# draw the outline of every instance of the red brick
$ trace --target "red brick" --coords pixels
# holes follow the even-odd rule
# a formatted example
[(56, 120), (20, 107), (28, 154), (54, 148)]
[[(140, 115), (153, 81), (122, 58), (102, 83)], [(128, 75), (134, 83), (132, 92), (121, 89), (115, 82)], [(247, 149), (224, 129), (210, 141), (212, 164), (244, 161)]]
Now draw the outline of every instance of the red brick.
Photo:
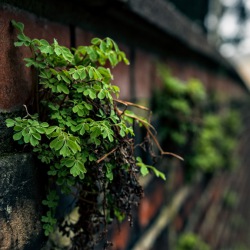
[(154, 189), (152, 193), (146, 195), (141, 201), (138, 214), (139, 222), (140, 226), (143, 228), (147, 226), (152, 218), (154, 218), (158, 212), (160, 207), (162, 204), (164, 197), (164, 189), (163, 185), (159, 184), (154, 188)]
[(144, 52), (137, 50), (136, 53), (135, 62), (135, 66), (134, 70), (135, 74), (135, 84), (136, 98), (141, 99), (150, 98), (153, 86), (153, 72), (152, 59), (149, 55)]
[(164, 62), (160, 61), (156, 62), (155, 60), (155, 63), (152, 63), (152, 80), (153, 78), (151, 85), (152, 83), (153, 87), (152, 89), (154, 90), (163, 88), (163, 82), (164, 84), (162, 77), (159, 72), (158, 69), (157, 63), (158, 65), (158, 63), (162, 65), (164, 65)]
[[(112, 69), (111, 70), (112, 73), (114, 78), (113, 79), (112, 83), (120, 88), (120, 99), (127, 100), (128, 100), (131, 98), (130, 77), (130, 72), (131, 66), (126, 64), (122, 62), (120, 62), (117, 66)], [(120, 50), (124, 51), (128, 59), (130, 59), (129, 56), (129, 50), (127, 47), (120, 45), (119, 46)]]
[(174, 220), (174, 225), (175, 229), (177, 232), (181, 230), (183, 227), (184, 222), (181, 216), (179, 214)]
[(24, 104), (28, 104), (32, 103), (33, 88), (31, 71), (25, 67), (25, 64), (22, 58), (32, 56), (28, 48), (15, 48), (13, 44), (16, 39), (17, 32), (13, 28), (10, 23), (12, 19), (23, 22), (25, 26), (24, 33), (32, 38), (43, 38), (52, 42), (54, 37), (56, 37), (59, 43), (69, 46), (70, 42), (69, 32), (68, 28), (58, 24), (46, 21), (45, 19), (38, 19), (33, 15), (20, 10), (12, 9), (0, 8), (0, 30), (1, 34), (0, 39), (0, 90), (0, 110), (9, 111), (19, 108)]
[(76, 34), (76, 47), (79, 46), (87, 46), (91, 44), (91, 39), (95, 37), (99, 37), (97, 36), (93, 33), (88, 31), (86, 31), (82, 29), (77, 27), (75, 32)]
[(130, 237), (131, 228), (128, 221), (124, 221), (126, 222), (123, 222), (119, 229), (117, 226), (114, 231), (114, 233), (112, 239), (113, 246), (112, 249), (115, 250), (121, 250), (126, 249), (126, 247)]
[(139, 215), (139, 220), (141, 227), (143, 227), (147, 226), (150, 221), (151, 217), (153, 216), (152, 205), (150, 200), (146, 197), (144, 198), (143, 198), (140, 204)]

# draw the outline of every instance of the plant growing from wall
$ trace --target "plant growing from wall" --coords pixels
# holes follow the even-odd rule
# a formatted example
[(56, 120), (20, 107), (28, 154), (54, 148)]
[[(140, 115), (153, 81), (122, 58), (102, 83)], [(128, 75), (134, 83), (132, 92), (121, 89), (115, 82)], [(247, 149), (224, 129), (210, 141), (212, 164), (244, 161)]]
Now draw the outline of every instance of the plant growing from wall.
[(177, 242), (176, 249), (177, 250), (211, 250), (211, 247), (203, 241), (201, 240), (199, 236), (193, 233), (183, 233), (179, 238)]
[(185, 176), (187, 180), (191, 180), (195, 177), (197, 172), (210, 173), (223, 169), (230, 169), (235, 165), (236, 161), (233, 152), (236, 146), (238, 130), (240, 129), (240, 116), (238, 111), (229, 108), (229, 104), (222, 106), (219, 102), (211, 101), (202, 84), (200, 81), (192, 79), (186, 82), (180, 80), (174, 77), (164, 68), (160, 67), (159, 72), (163, 81), (164, 86), (160, 91), (156, 91), (153, 98), (153, 110), (160, 125), (158, 129), (159, 133), (159, 137), (163, 145), (170, 145), (170, 150), (178, 153), (184, 156), (185, 162), (184, 161)]
[(235, 111), (231, 111), (227, 110), (226, 112), (213, 113), (209, 113), (204, 115), (202, 124), (202, 128), (195, 141), (193, 147), (193, 151), (187, 159), (187, 161), (191, 168), (196, 169), (200, 169), (206, 173), (212, 173), (218, 170), (231, 169), (236, 165), (237, 159), (234, 154), (234, 151), (237, 145), (237, 137), (238, 131), (240, 127), (240, 120), (239, 113)]
[[(127, 102), (117, 100), (119, 93), (119, 88), (111, 84), (112, 76), (107, 64), (113, 67), (121, 61), (129, 63), (124, 53), (120, 51), (116, 43), (110, 38), (101, 39), (97, 38), (92, 39), (90, 46), (81, 46), (72, 50), (58, 44), (56, 40), (51, 44), (43, 39), (31, 39), (24, 34), (24, 24), (12, 21), (13, 26), (20, 32), (14, 46), (25, 46), (30, 48), (32, 52), (32, 58), (24, 58), (27, 67), (31, 67), (37, 71), (38, 79), (36, 113), (30, 114), (26, 106), (26, 116), (6, 120), (7, 126), (15, 128), (13, 138), (21, 144), (29, 145), (42, 164), (48, 167), (48, 194), (43, 203), (47, 208), (47, 213), (42, 218), (43, 226), (46, 236), (50, 234), (58, 223), (63, 233), (68, 233), (69, 229), (74, 232), (72, 243), (72, 249), (92, 249), (95, 243), (107, 236), (107, 224), (115, 218), (122, 219), (126, 216), (132, 222), (132, 208), (138, 205), (143, 191), (137, 180), (138, 173), (145, 175), (151, 171), (165, 180), (165, 175), (154, 167), (144, 164), (134, 153), (134, 136), (133, 125), (138, 124), (145, 127), (149, 136), (156, 142), (161, 154), (169, 154), (161, 149), (154, 136), (154, 130), (147, 119), (137, 116), (129, 110), (130, 106), (146, 110), (146, 108)], [(70, 195), (74, 198), (72, 202), (73, 206), (78, 208), (79, 220), (73, 224), (60, 224), (55, 215), (59, 200), (58, 188), (62, 194)], [(111, 244), (106, 240), (105, 247)]]
[(201, 106), (205, 104), (206, 96), (205, 90), (201, 83), (197, 79), (192, 79), (185, 83), (182, 81), (172, 76), (171, 73), (162, 66), (159, 66), (159, 73), (164, 85), (162, 89), (155, 91), (152, 104), (155, 116), (156, 116), (157, 120), (162, 126), (159, 126), (159, 137), (162, 144), (168, 145), (175, 151), (180, 153), (184, 152), (193, 138), (193, 137), (199, 129), (202, 114), (201, 111)]

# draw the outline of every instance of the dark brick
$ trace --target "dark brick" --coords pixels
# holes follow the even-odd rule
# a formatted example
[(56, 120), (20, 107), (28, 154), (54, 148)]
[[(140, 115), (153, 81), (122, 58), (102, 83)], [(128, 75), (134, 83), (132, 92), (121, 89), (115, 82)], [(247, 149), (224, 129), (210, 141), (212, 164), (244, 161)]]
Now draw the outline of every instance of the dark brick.
[(141, 201), (139, 208), (138, 215), (139, 223), (142, 228), (146, 227), (150, 222), (157, 214), (158, 213), (164, 199), (164, 186), (161, 184), (163, 183), (159, 183), (154, 186), (156, 187), (150, 187), (154, 189), (153, 190), (146, 194), (144, 198)]
[(35, 166), (30, 154), (12, 154), (8, 156), (2, 156), (0, 159), (0, 223), (0, 250), (26, 250), (41, 249), (44, 240), (42, 228), (40, 220), (41, 218), (41, 203), (42, 195), (38, 184), (42, 180), (39, 176), (38, 170)]
[(93, 33), (88, 31), (86, 31), (77, 27), (75, 30), (75, 32), (76, 38), (75, 36), (76, 47), (79, 46), (87, 46), (91, 44), (91, 39), (97, 36)]
[(135, 79), (136, 87), (135, 86), (136, 93), (136, 98), (141, 99), (149, 98), (151, 95), (151, 91), (153, 87), (153, 81), (152, 83), (153, 77), (152, 57), (144, 52), (143, 52), (139, 50), (136, 51), (135, 66)]

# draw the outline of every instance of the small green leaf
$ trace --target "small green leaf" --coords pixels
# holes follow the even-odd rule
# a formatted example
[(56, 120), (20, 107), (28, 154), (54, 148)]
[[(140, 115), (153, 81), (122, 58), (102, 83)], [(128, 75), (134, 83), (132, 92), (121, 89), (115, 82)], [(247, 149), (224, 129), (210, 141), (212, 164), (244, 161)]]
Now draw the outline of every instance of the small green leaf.
[(106, 96), (105, 92), (106, 91), (102, 90), (98, 93), (98, 98), (100, 99), (104, 99)]
[(24, 141), (25, 143), (29, 143), (30, 142), (30, 138), (32, 136), (29, 134), (25, 134), (24, 137)]
[(13, 127), (15, 125), (15, 121), (12, 119), (6, 119), (5, 122), (6, 122), (6, 126), (9, 127)]
[(74, 159), (76, 158), (67, 158), (63, 160), (63, 164), (69, 168), (70, 168), (74, 165), (76, 160)]
[(39, 144), (39, 140), (37, 140), (32, 134), (30, 137), (30, 144), (34, 147)]
[(24, 24), (20, 22), (16, 22), (15, 20), (11, 20), (12, 25), (18, 30), (18, 31), (23, 32), (24, 28)]
[(65, 47), (61, 47), (61, 51), (62, 55), (64, 58), (66, 60), (70, 62), (72, 62), (72, 61), (74, 57), (70, 50), (69, 49)]
[(97, 38), (93, 38), (91, 41), (92, 44), (97, 45), (100, 43), (101, 39)]
[(14, 42), (14, 46), (16, 47), (20, 47), (24, 45), (24, 42)]
[(101, 51), (103, 51), (105, 53), (107, 50), (107, 46), (105, 42), (103, 41), (101, 41), (100, 46)]
[(64, 82), (68, 83), (69, 85), (71, 81), (70, 82), (70, 78), (69, 80), (65, 75), (61, 74), (61, 76)]
[(165, 174), (155, 168), (156, 167), (151, 166), (150, 167), (153, 171), (156, 176), (162, 178), (160, 179), (166, 180), (166, 178)]
[(23, 34), (24, 33), (20, 33), (20, 35), (19, 33), (17, 37), (20, 41), (25, 42), (31, 42), (31, 39)]
[(40, 140), (41, 140), (41, 135), (38, 133), (32, 133), (32, 135), (35, 139)]
[(80, 77), (79, 73), (76, 71), (74, 71), (76, 72), (72, 75), (73, 79), (78, 80)]
[(45, 130), (45, 132), (48, 136), (49, 135), (54, 132), (57, 128), (57, 126), (52, 126), (50, 127)]
[(19, 132), (13, 135), (13, 139), (16, 141), (20, 140), (22, 137), (22, 132)]
[(112, 170), (113, 166), (112, 164), (107, 163), (105, 164), (106, 168), (106, 175), (107, 179), (111, 182), (113, 181), (113, 176), (114, 178)]
[(59, 93), (63, 92), (65, 94), (69, 94), (69, 90), (67, 86), (65, 84), (61, 83), (57, 85), (57, 89)]
[(148, 169), (146, 165), (142, 165), (140, 168), (140, 173), (141, 171), (142, 176), (146, 176), (148, 173), (149, 175), (149, 173)]
[(51, 149), (60, 150), (62, 147), (64, 143), (64, 141), (62, 140), (57, 139), (59, 138), (55, 138), (49, 145)]
[(113, 51), (111, 51), (108, 56), (110, 62), (112, 66), (114, 66), (118, 63), (117, 56)]
[(91, 68), (90, 67), (88, 72), (90, 79), (93, 79), (94, 73), (93, 69)]

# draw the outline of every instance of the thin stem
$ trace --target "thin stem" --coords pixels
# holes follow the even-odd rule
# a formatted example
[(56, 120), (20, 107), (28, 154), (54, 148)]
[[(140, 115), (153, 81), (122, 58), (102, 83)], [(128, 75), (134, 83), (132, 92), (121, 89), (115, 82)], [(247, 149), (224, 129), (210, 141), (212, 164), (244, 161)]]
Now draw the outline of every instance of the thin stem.
[(156, 131), (154, 127), (149, 123), (145, 121), (137, 116), (129, 114), (124, 114), (124, 115), (140, 122), (145, 126), (143, 127), (150, 127), (156, 134)]
[(117, 150), (118, 149), (118, 145), (117, 147), (113, 149), (102, 157), (98, 160), (97, 161), (96, 163), (98, 164), (105, 159), (111, 154)]
[(26, 116), (23, 118), (32, 117), (28, 111), (27, 106), (25, 104), (23, 105), (26, 111)]
[(138, 117), (132, 115), (126, 114), (125, 114), (126, 116), (134, 119), (137, 120), (143, 124), (143, 125), (146, 129), (149, 134), (155, 143), (161, 154), (162, 155), (171, 155), (183, 161), (185, 160), (180, 156), (171, 152), (165, 152), (160, 145), (157, 139), (153, 133), (151, 132), (150, 128), (151, 128), (155, 131), (154, 127), (150, 124), (147, 122), (146, 122)]
[(78, 199), (88, 203), (91, 204), (97, 205), (96, 204), (98, 203), (90, 201), (85, 199), (81, 197), (78, 197)]
[(133, 103), (126, 101), (122, 101), (117, 99), (113, 99), (114, 101), (122, 104), (126, 106), (133, 106), (138, 108), (144, 110), (151, 112), (150, 109), (144, 106)]

